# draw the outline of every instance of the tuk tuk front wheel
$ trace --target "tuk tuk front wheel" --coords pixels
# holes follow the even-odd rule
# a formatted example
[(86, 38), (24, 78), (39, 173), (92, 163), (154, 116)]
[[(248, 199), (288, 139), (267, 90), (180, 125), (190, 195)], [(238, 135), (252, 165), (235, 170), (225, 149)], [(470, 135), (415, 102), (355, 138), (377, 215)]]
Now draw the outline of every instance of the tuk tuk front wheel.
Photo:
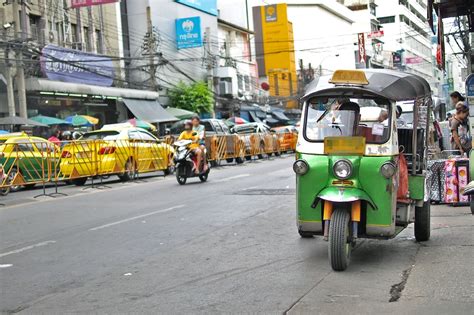
[(415, 235), (416, 241), (420, 242), (429, 240), (430, 236), (430, 202), (424, 202), (422, 207), (415, 207)]
[(350, 218), (350, 213), (343, 209), (336, 209), (333, 213), (331, 217), (329, 231), (329, 257), (332, 269), (336, 271), (344, 271), (348, 267), (351, 258), (352, 246)]

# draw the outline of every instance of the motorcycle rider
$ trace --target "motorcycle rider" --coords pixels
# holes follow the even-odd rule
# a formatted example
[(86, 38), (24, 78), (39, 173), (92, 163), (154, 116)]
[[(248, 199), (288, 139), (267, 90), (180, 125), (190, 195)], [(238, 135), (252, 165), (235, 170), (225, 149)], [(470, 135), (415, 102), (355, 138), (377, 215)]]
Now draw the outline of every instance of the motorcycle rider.
[(204, 125), (200, 124), (200, 118), (198, 115), (194, 115), (191, 120), (192, 122), (193, 128), (192, 128), (194, 132), (196, 132), (199, 139), (199, 147), (202, 153), (202, 161), (198, 161), (204, 164), (203, 172), (207, 171), (206, 155), (205, 140), (205, 129)]
[(200, 173), (199, 168), (202, 158), (202, 152), (200, 148), (199, 147), (199, 137), (197, 133), (193, 131), (193, 125), (191, 121), (187, 120), (184, 125), (184, 130), (180, 135), (178, 139), (179, 140), (190, 140), (193, 142), (189, 145), (189, 149), (196, 155), (197, 164), (194, 171), (196, 175)]

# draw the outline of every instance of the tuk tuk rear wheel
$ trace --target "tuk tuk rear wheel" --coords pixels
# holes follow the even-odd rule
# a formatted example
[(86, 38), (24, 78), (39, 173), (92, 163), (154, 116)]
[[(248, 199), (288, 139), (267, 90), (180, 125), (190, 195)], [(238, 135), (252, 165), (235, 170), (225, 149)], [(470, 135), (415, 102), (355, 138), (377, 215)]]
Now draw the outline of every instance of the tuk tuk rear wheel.
[(430, 237), (430, 202), (424, 202), (422, 207), (415, 207), (415, 237), (418, 242), (427, 241)]
[(470, 209), (473, 216), (474, 214), (474, 196), (470, 195), (472, 196), (469, 196), (470, 204)]
[(348, 267), (351, 258), (352, 246), (350, 218), (349, 212), (343, 209), (336, 209), (333, 213), (331, 217), (329, 231), (329, 257), (332, 269), (336, 271), (344, 271)]

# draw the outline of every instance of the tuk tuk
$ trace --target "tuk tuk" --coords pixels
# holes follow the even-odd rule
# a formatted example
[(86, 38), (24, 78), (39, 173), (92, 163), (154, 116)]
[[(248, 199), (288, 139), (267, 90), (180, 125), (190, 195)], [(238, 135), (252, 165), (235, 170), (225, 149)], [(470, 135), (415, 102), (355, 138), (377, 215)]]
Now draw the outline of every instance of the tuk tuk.
[[(303, 98), (304, 103), (294, 165), (293, 169), (296, 174), (297, 229), (301, 237), (307, 238), (319, 235), (329, 242), (328, 249), (331, 267), (337, 271), (345, 270), (350, 262), (351, 252), (358, 238), (375, 238), (386, 239), (393, 238), (411, 223), (415, 223), (415, 237), (417, 241), (427, 241), (430, 237), (430, 203), (426, 186), (427, 146), (431, 105), (431, 91), (428, 82), (417, 75), (388, 70), (336, 70), (332, 76), (323, 77), (309, 85)], [(415, 105), (413, 111), (413, 125), (408, 127), (397, 127), (397, 112), (396, 101), (413, 100)]]

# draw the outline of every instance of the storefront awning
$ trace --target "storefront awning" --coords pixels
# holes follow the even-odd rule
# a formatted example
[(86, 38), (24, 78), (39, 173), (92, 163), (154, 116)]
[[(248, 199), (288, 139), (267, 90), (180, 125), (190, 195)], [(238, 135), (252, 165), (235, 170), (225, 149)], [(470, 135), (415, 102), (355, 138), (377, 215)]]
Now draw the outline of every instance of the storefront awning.
[(120, 98), (124, 98), (148, 100), (157, 100), (159, 96), (158, 92), (144, 90), (110, 87), (62, 82), (39, 78), (28, 78), (26, 81), (26, 90), (30, 92), (36, 92), (40, 93), (43, 92), (67, 94), (72, 94), (71, 96), (81, 95), (90, 96), (99, 96)]
[(144, 100), (124, 98), (123, 100), (128, 109), (133, 113), (135, 117), (141, 120), (153, 123), (173, 122), (180, 120), (170, 114), (155, 100)]
[(277, 111), (273, 111), (272, 113), (278, 120), (283, 121), (287, 121), (291, 120), (283, 113), (285, 112)]

